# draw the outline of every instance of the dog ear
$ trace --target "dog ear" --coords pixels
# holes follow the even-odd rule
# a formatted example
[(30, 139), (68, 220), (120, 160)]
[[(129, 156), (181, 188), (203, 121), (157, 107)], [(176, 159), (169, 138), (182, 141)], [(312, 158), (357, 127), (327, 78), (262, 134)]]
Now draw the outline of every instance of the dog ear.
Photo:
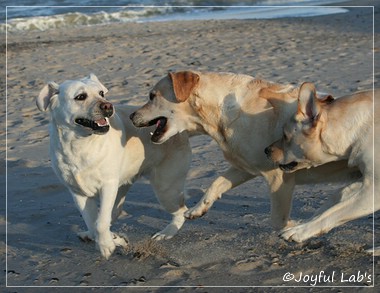
[(262, 98), (266, 99), (271, 105), (276, 112), (278, 112), (280, 108), (281, 110), (283, 103), (284, 105), (284, 98), (285, 94), (276, 92), (268, 88), (261, 88), (259, 92), (259, 97)]
[(269, 103), (273, 108), (275, 112), (279, 112), (284, 108), (285, 104), (289, 104), (295, 102), (296, 100), (297, 94), (296, 90), (293, 86), (289, 85), (285, 86), (280, 86), (275, 84), (264, 88), (260, 89), (259, 93), (259, 97), (267, 100)]
[(98, 83), (102, 89), (105, 95), (108, 91), (108, 89), (100, 82), (95, 74), (91, 73), (90, 74), (87, 78), (88, 79), (89, 79)]
[(259, 92), (259, 97), (262, 98), (266, 99), (273, 108), (275, 112), (279, 112), (279, 109), (281, 109), (281, 104), (284, 102), (280, 99), (282, 98), (282, 94), (279, 94), (267, 88), (261, 88)]
[(335, 98), (331, 95), (330, 94), (326, 94), (322, 93), (322, 94), (317, 92), (317, 94), (319, 102), (320, 102), (324, 104), (330, 104), (335, 101)]
[(298, 104), (297, 116), (301, 117), (301, 121), (302, 120), (316, 121), (318, 119), (320, 111), (320, 107), (319, 102), (316, 95), (316, 90), (314, 84), (313, 84), (309, 82), (306, 82), (301, 85), (299, 93)]
[(39, 94), (39, 95), (36, 100), (36, 104), (39, 110), (43, 112), (46, 111), (50, 103), (51, 99), (53, 96), (58, 94), (59, 92), (59, 86), (57, 83), (53, 82), (49, 82), (48, 84), (44, 86), (44, 87)]
[(183, 102), (188, 99), (188, 98), (196, 85), (198, 84), (199, 80), (199, 75), (189, 71), (182, 71), (184, 72), (171, 73), (170, 71), (169, 75), (171, 79), (173, 87), (173, 88), (176, 98), (179, 102)]

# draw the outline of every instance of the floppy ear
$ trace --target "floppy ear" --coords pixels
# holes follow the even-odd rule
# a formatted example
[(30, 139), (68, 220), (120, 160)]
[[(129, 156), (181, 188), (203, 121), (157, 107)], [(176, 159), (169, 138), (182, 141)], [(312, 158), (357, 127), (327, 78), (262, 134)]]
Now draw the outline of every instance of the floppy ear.
[(285, 87), (279, 87), (278, 85), (274, 84), (267, 87), (265, 87), (259, 90), (259, 97), (262, 98), (266, 99), (271, 105), (273, 107), (274, 111), (278, 112), (282, 110), (283, 109), (285, 104), (293, 103), (296, 99), (296, 90), (293, 86), (289, 85)]
[(95, 74), (91, 73), (90, 74), (87, 78), (88, 79), (89, 79), (98, 83), (101, 87), (105, 95), (108, 91), (108, 89), (100, 82)]
[(326, 104), (330, 104), (335, 101), (335, 99), (332, 95), (328, 94), (321, 94), (317, 92), (318, 100), (322, 103)]
[(44, 87), (39, 94), (39, 95), (36, 100), (36, 104), (39, 110), (43, 112), (47, 110), (49, 103), (50, 105), (51, 98), (55, 95), (59, 93), (59, 89), (58, 91), (59, 86), (57, 83), (53, 82), (49, 82), (48, 84), (44, 86)]
[(275, 92), (270, 89), (266, 88), (264, 88), (259, 91), (259, 97), (266, 99), (271, 105), (274, 109), (275, 111), (279, 111), (277, 110), (281, 109), (281, 105), (284, 103), (284, 99), (283, 98), (284, 94)]
[(199, 75), (192, 72), (186, 71), (182, 71), (184, 72), (171, 73), (170, 71), (169, 75), (172, 81), (173, 88), (176, 98), (179, 102), (183, 102), (188, 99), (188, 98), (196, 85), (198, 84), (199, 80)]
[(299, 94), (297, 116), (303, 117), (304, 118), (300, 120), (309, 120), (313, 121), (317, 119), (319, 115), (320, 111), (320, 107), (319, 102), (316, 95), (316, 90), (314, 84), (313, 84), (309, 82), (306, 82), (301, 85)]

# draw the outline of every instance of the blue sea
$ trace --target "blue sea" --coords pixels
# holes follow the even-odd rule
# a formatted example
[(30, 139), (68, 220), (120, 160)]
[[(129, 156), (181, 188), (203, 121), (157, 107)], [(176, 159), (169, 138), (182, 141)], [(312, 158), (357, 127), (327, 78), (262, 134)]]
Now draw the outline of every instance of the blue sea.
[[(100, 0), (47, 0), (43, 1), (37, 0), (6, 0), (6, 5), (1, 12), (6, 16), (4, 21), (0, 22), (0, 31), (5, 31), (7, 26), (8, 32), (19, 31), (46, 30), (60, 28), (67, 28), (79, 26), (87, 26), (102, 25), (111, 23), (186, 20), (227, 19), (255, 19), (297, 17), (304, 17), (347, 12), (344, 7), (339, 7), (339, 0), (292, 0), (288, 1), (280, 0), (192, 0), (160, 0), (156, 1), (150, 0), (113, 0), (110, 7), (110, 1)], [(333, 5), (328, 7), (323, 5)]]

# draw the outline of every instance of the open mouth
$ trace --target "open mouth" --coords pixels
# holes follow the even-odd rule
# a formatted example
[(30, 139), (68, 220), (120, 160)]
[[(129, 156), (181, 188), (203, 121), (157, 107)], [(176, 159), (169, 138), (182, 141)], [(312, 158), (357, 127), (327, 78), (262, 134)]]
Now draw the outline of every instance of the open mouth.
[(162, 116), (159, 117), (152, 120), (147, 124), (150, 126), (155, 125), (156, 127), (155, 131), (153, 132), (151, 132), (151, 138), (152, 142), (158, 142), (160, 139), (165, 133), (167, 129), (167, 118)]
[(291, 162), (287, 164), (280, 164), (279, 166), (282, 171), (288, 172), (293, 170), (298, 164), (298, 163), (294, 161), (292, 162)]
[(96, 134), (103, 134), (107, 132), (108, 132), (110, 126), (107, 118), (103, 118), (96, 120), (91, 120), (84, 118), (77, 118), (76, 120), (75, 118), (75, 123), (84, 127), (92, 129)]

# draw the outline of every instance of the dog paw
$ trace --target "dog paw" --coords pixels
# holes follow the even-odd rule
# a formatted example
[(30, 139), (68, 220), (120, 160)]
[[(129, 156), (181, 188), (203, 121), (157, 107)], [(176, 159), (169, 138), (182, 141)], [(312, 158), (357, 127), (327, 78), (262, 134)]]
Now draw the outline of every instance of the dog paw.
[(129, 245), (129, 242), (127, 236), (123, 235), (119, 235), (115, 233), (112, 233), (113, 240), (114, 244), (118, 247), (123, 247), (121, 248), (127, 249)]
[(82, 232), (77, 232), (77, 236), (84, 242), (89, 242), (94, 241), (95, 237), (93, 235), (90, 231), (84, 231)]
[(292, 241), (300, 243), (309, 238), (304, 232), (302, 225), (299, 225), (295, 226), (283, 229), (280, 233), (280, 236), (286, 240), (288, 241)]
[(176, 226), (172, 224), (169, 224), (166, 228), (161, 231), (160, 231), (156, 233), (152, 236), (152, 239), (159, 240), (165, 240), (170, 239), (178, 232), (179, 228)]
[(208, 204), (203, 201), (202, 201), (195, 206), (196, 207), (191, 208), (184, 213), (184, 216), (188, 219), (195, 219), (201, 217), (208, 212), (209, 208), (210, 208), (211, 204)]
[(98, 241), (97, 244), (98, 248), (101, 252), (102, 256), (108, 260), (116, 248), (117, 247), (122, 247), (123, 249), (127, 249), (128, 247), (128, 240), (126, 236), (121, 236), (115, 233), (110, 233), (110, 237), (103, 237), (104, 239)]
[(116, 247), (115, 243), (113, 241), (109, 241), (107, 242), (98, 242), (97, 245), (100, 252), (103, 257), (107, 260), (108, 260), (110, 256), (111, 256), (114, 251)]

